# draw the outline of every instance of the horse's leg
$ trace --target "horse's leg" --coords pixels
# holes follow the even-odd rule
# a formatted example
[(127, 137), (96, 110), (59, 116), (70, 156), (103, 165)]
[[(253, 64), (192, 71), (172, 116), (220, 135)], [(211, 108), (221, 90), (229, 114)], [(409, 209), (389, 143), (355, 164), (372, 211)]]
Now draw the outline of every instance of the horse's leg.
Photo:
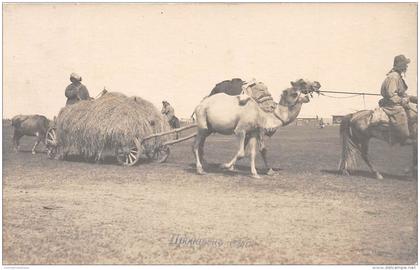
[(412, 171), (413, 177), (416, 177), (418, 168), (418, 145), (417, 138), (413, 143), (413, 166)]
[(14, 130), (13, 141), (15, 152), (19, 152), (19, 147), (20, 149), (19, 142), (19, 141), (23, 135), (19, 132), (16, 130)]
[(257, 145), (257, 138), (254, 136), (252, 136), (249, 141), (250, 153), (250, 161), (251, 173), (253, 178), (260, 178), (260, 177), (257, 172), (255, 165), (255, 160), (257, 149), (256, 151)]
[(221, 167), (224, 168), (231, 170), (234, 170), (234, 166), (237, 160), (240, 159), (245, 156), (245, 150), (244, 152), (245, 145), (246, 133), (244, 130), (242, 131), (235, 132), (239, 138), (239, 147), (238, 151), (231, 161), (222, 165)]
[(193, 146), (193, 152), (196, 159), (196, 169), (197, 173), (202, 175), (205, 174), (200, 159), (200, 144), (202, 144), (203, 136), (203, 130), (199, 129), (195, 138)]
[(32, 149), (32, 154), (35, 155), (36, 153), (36, 151), (35, 150), (37, 146), (40, 142), (42, 138), (41, 137), (39, 132), (36, 132), (35, 134), (37, 139)]
[(413, 154), (412, 161), (412, 165), (408, 168), (405, 171), (405, 172), (407, 176), (416, 178), (417, 176), (417, 165), (418, 159), (417, 155), (418, 153), (418, 149), (417, 140), (414, 139), (413, 141), (412, 156)]
[(383, 177), (373, 166), (369, 160), (368, 155), (368, 150), (369, 140), (365, 141), (361, 144), (361, 155), (363, 159), (366, 163), (370, 169), (373, 174), (375, 174), (375, 177), (378, 179), (383, 179)]

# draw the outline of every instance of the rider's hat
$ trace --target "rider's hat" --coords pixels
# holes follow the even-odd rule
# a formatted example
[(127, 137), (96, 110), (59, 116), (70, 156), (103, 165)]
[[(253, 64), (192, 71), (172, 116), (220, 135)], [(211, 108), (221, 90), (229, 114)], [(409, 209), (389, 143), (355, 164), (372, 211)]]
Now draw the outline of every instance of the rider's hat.
[(405, 57), (404, 55), (397, 55), (399, 56), (395, 56), (394, 61), (393, 67), (399, 69), (397, 68), (406, 67), (406, 65), (410, 63), (410, 59)]

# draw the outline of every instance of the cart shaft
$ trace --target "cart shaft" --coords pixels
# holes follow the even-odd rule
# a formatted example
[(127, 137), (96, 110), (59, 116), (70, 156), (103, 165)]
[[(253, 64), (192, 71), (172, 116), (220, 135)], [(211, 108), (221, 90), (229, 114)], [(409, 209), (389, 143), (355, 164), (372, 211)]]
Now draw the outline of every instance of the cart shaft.
[(162, 136), (175, 133), (179, 133), (179, 132), (198, 126), (195, 124), (191, 124), (193, 125), (190, 125), (176, 129), (175, 129), (168, 131), (155, 134), (148, 136), (142, 139), (144, 140), (142, 141), (147, 140), (153, 138)]
[(162, 144), (165, 145), (172, 145), (180, 142), (185, 141), (196, 136), (198, 134), (196, 133), (190, 135), (186, 137), (185, 137), (175, 140), (168, 141)]

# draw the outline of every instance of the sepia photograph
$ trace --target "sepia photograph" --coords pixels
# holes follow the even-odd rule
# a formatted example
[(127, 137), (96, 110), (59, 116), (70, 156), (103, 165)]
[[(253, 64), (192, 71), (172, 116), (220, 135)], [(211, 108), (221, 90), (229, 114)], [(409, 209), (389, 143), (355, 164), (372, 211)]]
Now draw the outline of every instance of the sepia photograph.
[(417, 269), (418, 258), (417, 91), (418, 58), (418, 2), (396, 3), (191, 3), (8, 3), (2, 2), (2, 265), (9, 267), (38, 265), (121, 265), (340, 265), (385, 267), (403, 265), (408, 269)]

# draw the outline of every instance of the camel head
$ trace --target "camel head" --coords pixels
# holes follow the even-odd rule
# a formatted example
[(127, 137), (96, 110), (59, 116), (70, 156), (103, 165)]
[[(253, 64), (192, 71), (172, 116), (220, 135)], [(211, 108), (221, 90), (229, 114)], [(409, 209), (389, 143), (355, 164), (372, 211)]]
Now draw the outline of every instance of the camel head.
[(308, 103), (310, 100), (310, 96), (312, 97), (312, 92), (318, 92), (321, 86), (319, 82), (315, 81), (310, 81), (299, 79), (291, 82), (292, 87), (287, 89), (283, 91), (281, 98), (283, 104), (285, 105), (292, 106), (297, 104)]

